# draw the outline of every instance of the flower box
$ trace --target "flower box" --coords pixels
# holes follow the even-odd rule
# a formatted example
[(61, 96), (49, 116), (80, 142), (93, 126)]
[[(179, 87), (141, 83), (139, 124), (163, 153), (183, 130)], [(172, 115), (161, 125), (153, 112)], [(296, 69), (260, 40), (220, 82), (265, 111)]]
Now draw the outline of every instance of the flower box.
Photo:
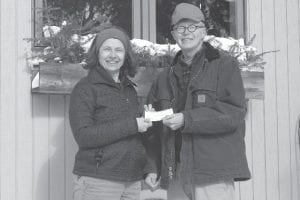
[(85, 76), (86, 76), (88, 71), (83, 68), (80, 64), (74, 64), (44, 63), (40, 63), (36, 68), (33, 74), (32, 83), (32, 93), (36, 93), (57, 94), (70, 94), (73, 88), (78, 81)]
[[(34, 74), (32, 81), (32, 93), (60, 94), (70, 94), (75, 84), (82, 78), (87, 75), (88, 71), (83, 68), (80, 64), (50, 64), (44, 63), (39, 65)], [(246, 99), (264, 99), (264, 73), (262, 72), (242, 71), (242, 77), (244, 82), (244, 86), (246, 90)], [(152, 83), (156, 78), (160, 71), (162, 71), (162, 68), (144, 67), (139, 67), (137, 75), (131, 80), (137, 84), (137, 90), (139, 97), (144, 98), (146, 97)]]
[(242, 71), (241, 73), (244, 85), (244, 87), (246, 91), (246, 98), (249, 99), (264, 99), (264, 72), (250, 71)]

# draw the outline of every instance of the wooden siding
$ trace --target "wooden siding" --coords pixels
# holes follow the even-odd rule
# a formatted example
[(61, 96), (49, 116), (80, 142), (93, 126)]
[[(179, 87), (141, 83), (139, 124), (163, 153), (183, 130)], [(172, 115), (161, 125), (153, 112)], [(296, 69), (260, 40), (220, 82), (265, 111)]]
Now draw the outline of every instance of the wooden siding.
[[(12, 0), (10, 1), (0, 1), (0, 42), (1, 46), (0, 55), (0, 200), (71, 200), (72, 180), (72, 168), (77, 147), (72, 136), (68, 121), (69, 95), (30, 95), (30, 75), (25, 58), (31, 46), (22, 39), (31, 36), (31, 0)], [(252, 174), (252, 179), (246, 182), (236, 183), (236, 200), (300, 200), (300, 160), (298, 132), (300, 113), (300, 66), (300, 33), (299, 0), (282, 1), (278, 0), (247, 0), (247, 23), (248, 37), (258, 34), (254, 44), (260, 51), (279, 50), (276, 54), (268, 54), (264, 57), (268, 64), (265, 70), (265, 100), (249, 100), (248, 105), (246, 136), (246, 152)]]
[[(72, 174), (71, 172), (77, 147), (72, 135), (68, 122), (68, 112), (69, 96), (55, 95), (33, 95), (33, 101), (34, 109), (33, 114), (34, 118), (33, 123), (33, 128), (35, 145), (33, 171), (34, 183), (34, 200), (44, 199), (48, 200), (57, 199), (70, 199), (72, 186)], [(290, 161), (286, 163), (285, 159), (290, 159), (292, 146), (297, 142), (293, 142), (287, 146), (288, 150), (286, 153), (288, 158), (280, 158), (280, 141), (277, 141), (274, 145), (275, 150), (270, 148), (268, 145), (277, 134), (271, 134), (268, 138), (265, 128), (266, 124), (264, 120), (266, 116), (265, 109), (265, 102), (261, 100), (250, 100), (248, 103), (248, 113), (246, 119), (247, 126), (246, 135), (246, 152), (253, 178), (249, 181), (236, 183), (236, 200), (265, 200), (269, 199), (292, 200), (298, 200), (297, 196), (291, 197), (293, 191), (298, 196), (297, 183), (297, 170), (293, 171), (292, 163), (297, 161)], [(288, 131), (284, 131), (282, 134), (289, 137)], [(285, 160), (280, 163), (280, 159)], [(295, 137), (297, 132), (295, 128)], [(286, 148), (287, 145), (281, 147)]]
[(32, 186), (33, 181), (32, 176), (33, 149), (32, 120), (31, 109), (32, 109), (30, 89), (30, 76), (26, 64), (26, 52), (30, 52), (30, 44), (22, 39), (31, 37), (31, 0), (18, 1), (20, 0), (0, 1), (0, 2), (0, 68), (0, 199), (5, 200), (26, 199), (31, 200), (33, 191)]

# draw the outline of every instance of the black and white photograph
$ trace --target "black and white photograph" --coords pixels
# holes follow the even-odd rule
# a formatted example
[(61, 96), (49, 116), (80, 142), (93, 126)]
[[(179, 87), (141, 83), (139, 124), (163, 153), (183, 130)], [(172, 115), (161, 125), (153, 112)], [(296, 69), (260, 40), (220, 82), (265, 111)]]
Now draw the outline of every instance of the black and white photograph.
[(300, 200), (300, 0), (263, 0), (0, 0), (0, 200)]

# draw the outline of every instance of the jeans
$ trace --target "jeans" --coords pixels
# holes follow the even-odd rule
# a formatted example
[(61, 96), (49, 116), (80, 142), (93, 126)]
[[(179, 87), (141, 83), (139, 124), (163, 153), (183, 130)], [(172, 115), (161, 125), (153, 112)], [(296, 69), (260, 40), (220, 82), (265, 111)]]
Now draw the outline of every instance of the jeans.
[(141, 181), (129, 182), (121, 182), (95, 178), (83, 176), (74, 175), (73, 178), (74, 182), (73, 193), (73, 200), (139, 200), (140, 196), (141, 186)]

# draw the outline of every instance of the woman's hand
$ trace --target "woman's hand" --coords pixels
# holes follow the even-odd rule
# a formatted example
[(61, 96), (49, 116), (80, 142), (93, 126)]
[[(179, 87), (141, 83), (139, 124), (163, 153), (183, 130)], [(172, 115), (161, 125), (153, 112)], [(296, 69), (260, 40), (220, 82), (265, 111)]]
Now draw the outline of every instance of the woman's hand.
[(152, 104), (147, 104), (149, 105), (144, 105), (144, 111), (149, 111), (154, 112), (155, 110), (152, 106)]
[(152, 126), (152, 122), (148, 119), (146, 119), (142, 117), (138, 118), (136, 118), (138, 127), (138, 132), (142, 132), (140, 133), (146, 132), (148, 128)]

